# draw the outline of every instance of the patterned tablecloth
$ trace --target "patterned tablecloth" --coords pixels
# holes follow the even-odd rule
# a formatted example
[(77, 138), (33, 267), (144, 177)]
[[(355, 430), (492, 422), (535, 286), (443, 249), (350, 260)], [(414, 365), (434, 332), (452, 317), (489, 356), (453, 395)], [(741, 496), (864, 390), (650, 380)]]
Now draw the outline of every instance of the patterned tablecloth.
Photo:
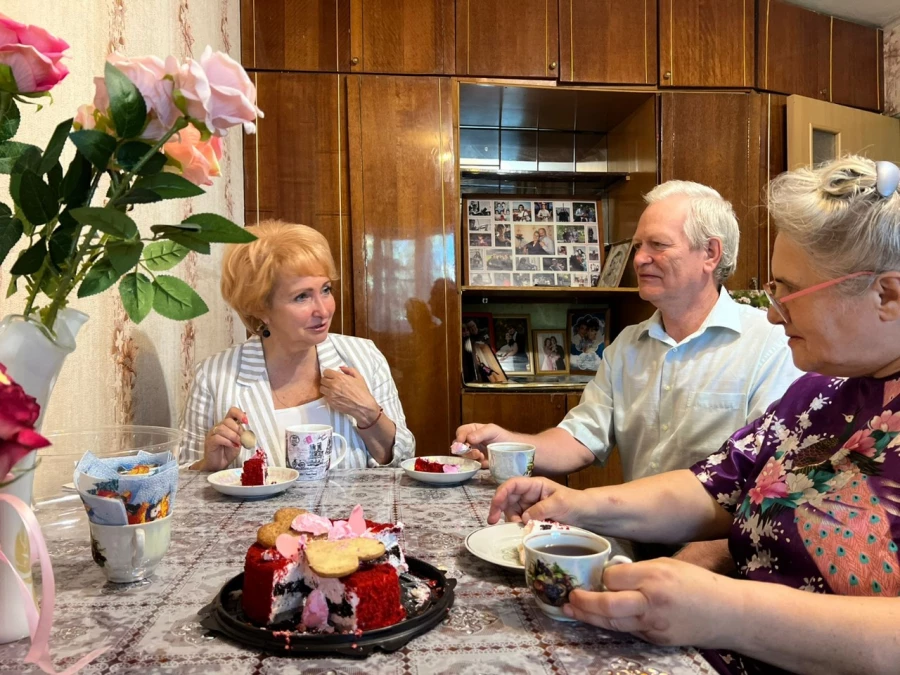
[[(188, 472), (181, 477), (170, 549), (150, 580), (123, 586), (106, 583), (102, 570), (91, 561), (86, 519), (77, 496), (37, 507), (54, 565), (58, 594), (51, 648), (57, 667), (64, 667), (92, 649), (105, 644), (110, 649), (82, 672), (89, 673), (346, 673), (470, 673), (474, 675), (525, 673), (636, 673), (703, 674), (715, 672), (695, 650), (656, 647), (624, 634), (609, 633), (586, 625), (555, 622), (542, 615), (524, 584), (524, 575), (484, 562), (470, 554), (463, 545), (466, 533), (485, 525), (489, 501), (495, 488), (485, 471), (461, 487), (431, 487), (409, 479), (401, 470), (334, 470), (324, 484), (297, 484), (283, 494), (264, 501), (243, 501), (223, 496), (207, 484), (205, 475)], [(258, 526), (282, 506), (297, 506), (331, 517), (345, 516), (359, 503), (372, 520), (405, 522), (405, 551), (446, 570), (447, 576), (458, 579), (455, 604), (443, 624), (392, 654), (377, 652), (365, 660), (292, 658), (257, 652), (208, 633), (199, 625), (197, 612), (208, 603), (227, 580), (242, 570), (244, 557)], [(27, 640), (0, 647), (0, 672), (35, 673), (39, 670), (22, 666)]]

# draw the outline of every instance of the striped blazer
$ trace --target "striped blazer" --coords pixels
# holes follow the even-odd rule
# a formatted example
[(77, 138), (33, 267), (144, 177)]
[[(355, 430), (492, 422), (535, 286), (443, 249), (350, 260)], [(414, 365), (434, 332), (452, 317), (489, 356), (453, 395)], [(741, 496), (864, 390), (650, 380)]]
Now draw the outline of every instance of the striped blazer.
[[(185, 433), (180, 461), (202, 459), (204, 439), (211, 428), (223, 419), (230, 408), (235, 405), (246, 413), (250, 428), (256, 433), (259, 446), (266, 451), (271, 465), (285, 466), (285, 439), (279, 436), (272, 393), (260, 338), (255, 336), (246, 342), (209, 357), (197, 365), (180, 426)], [(359, 370), (373, 396), (396, 426), (392, 460), (388, 466), (398, 466), (401, 461), (414, 455), (415, 441), (407, 426), (398, 393), (385, 357), (370, 340), (330, 333), (328, 338), (316, 347), (320, 371), (348, 366)], [(348, 441), (348, 453), (339, 468), (360, 468), (381, 466), (370, 456), (351, 416), (331, 410), (331, 427)], [(231, 466), (239, 467), (254, 451), (243, 449)]]

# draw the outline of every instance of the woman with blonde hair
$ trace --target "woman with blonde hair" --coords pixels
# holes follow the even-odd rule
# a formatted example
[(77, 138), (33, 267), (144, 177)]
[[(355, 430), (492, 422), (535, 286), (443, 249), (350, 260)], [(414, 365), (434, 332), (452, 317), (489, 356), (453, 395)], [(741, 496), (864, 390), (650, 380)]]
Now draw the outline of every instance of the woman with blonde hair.
[(267, 220), (248, 229), (258, 237), (254, 242), (229, 246), (224, 256), (221, 285), (222, 298), (234, 309), (253, 336), (248, 341), (211, 356), (197, 366), (181, 424), (187, 438), (185, 450), (201, 457), (192, 468), (211, 472), (239, 465), (256, 451), (243, 449), (240, 443), (241, 424), (252, 428), (271, 465), (285, 466), (285, 427), (311, 423), (330, 425), (350, 443), (344, 467), (398, 466), (400, 461), (414, 455), (415, 441), (405, 422), (405, 417), (387, 361), (371, 340), (329, 333), (336, 306), (331, 286), (339, 276), (326, 239), (311, 227)]
[(608, 629), (630, 632), (657, 644), (698, 646), (718, 672), (897, 673), (900, 654), (897, 627), (900, 616), (900, 292), (900, 169), (891, 163), (850, 156), (813, 169), (800, 169), (780, 175), (770, 186), (768, 207), (778, 229), (772, 261), (773, 279), (765, 288), (771, 300), (767, 318), (785, 328), (795, 365), (806, 371), (763, 416), (733, 434), (719, 451), (687, 470), (670, 472), (618, 486), (575, 491), (544, 479), (513, 479), (498, 488), (487, 521), (550, 519), (637, 541), (671, 543), (727, 537), (739, 578), (725, 577), (679, 560), (661, 559), (608, 568), (602, 578), (609, 592), (573, 591), (563, 611), (569, 616)]

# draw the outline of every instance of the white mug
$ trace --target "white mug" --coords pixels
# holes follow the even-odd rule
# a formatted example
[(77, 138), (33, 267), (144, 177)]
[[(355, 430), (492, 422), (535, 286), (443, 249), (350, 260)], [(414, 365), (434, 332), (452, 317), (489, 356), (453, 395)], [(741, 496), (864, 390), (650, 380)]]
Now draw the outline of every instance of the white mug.
[[(286, 456), (287, 465), (299, 472), (299, 481), (315, 481), (324, 478), (328, 470), (339, 465), (346, 455), (349, 444), (343, 436), (334, 432), (333, 427), (322, 424), (294, 425), (285, 429)], [(343, 450), (337, 459), (333, 459), (333, 438), (340, 439), (343, 445)]]
[(90, 523), (91, 551), (93, 559), (103, 570), (109, 581), (117, 583), (128, 583), (142, 580), (151, 574), (166, 552), (170, 543), (172, 515), (164, 518), (142, 524), (109, 526)]
[[(524, 538), (526, 583), (536, 600), (539, 609), (555, 620), (574, 621), (562, 612), (562, 606), (568, 602), (570, 592), (576, 589), (591, 591), (605, 591), (602, 579), (604, 571), (608, 566), (633, 562), (621, 554), (610, 558), (611, 546), (607, 539), (586, 530), (573, 528), (568, 530), (535, 531)], [(573, 554), (576, 548), (582, 550), (581, 554)]]
[(487, 449), (491, 475), (498, 484), (514, 477), (531, 476), (533, 470), (535, 453), (535, 445), (515, 442), (499, 442), (488, 444)]

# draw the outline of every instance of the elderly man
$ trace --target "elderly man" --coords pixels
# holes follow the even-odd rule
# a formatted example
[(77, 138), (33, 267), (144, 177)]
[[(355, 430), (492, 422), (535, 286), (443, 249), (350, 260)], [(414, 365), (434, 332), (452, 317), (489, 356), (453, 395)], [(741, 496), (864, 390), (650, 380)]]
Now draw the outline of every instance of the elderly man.
[[(769, 324), (763, 311), (733, 302), (722, 285), (735, 268), (739, 238), (738, 225), (731, 205), (712, 188), (691, 182), (668, 181), (646, 194), (647, 205), (633, 238), (640, 296), (658, 309), (650, 319), (625, 329), (603, 353), (597, 375), (585, 388), (580, 404), (571, 410), (557, 427), (532, 435), (519, 434), (492, 424), (467, 424), (458, 428), (456, 440), (472, 446), (470, 456), (483, 461), (486, 444), (503, 441), (521, 441), (536, 445), (535, 469), (542, 473), (565, 474), (605, 461), (615, 444), (619, 447), (625, 481), (687, 467), (717, 451), (732, 431), (761, 415), (802, 372), (794, 367), (783, 328)], [(677, 556), (713, 569), (726, 570), (729, 559), (724, 541), (690, 545)]]

